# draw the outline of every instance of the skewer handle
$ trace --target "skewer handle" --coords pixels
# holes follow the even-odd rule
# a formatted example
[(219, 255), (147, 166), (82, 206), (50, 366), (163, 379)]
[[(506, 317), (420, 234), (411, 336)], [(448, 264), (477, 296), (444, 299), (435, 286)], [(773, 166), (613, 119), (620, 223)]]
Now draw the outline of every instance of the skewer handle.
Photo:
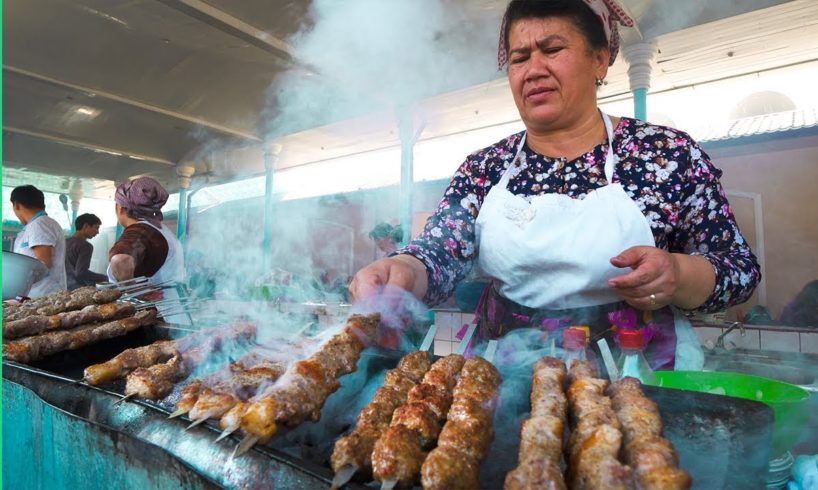
[(357, 472), (358, 468), (352, 465), (347, 465), (343, 467), (335, 474), (331, 484), (331, 490), (335, 490), (338, 489), (350, 481), (353, 475)]
[(491, 363), (492, 363), (495, 356), (498, 344), (498, 340), (489, 340), (484, 356), (483, 355), (484, 359)]
[(432, 324), (426, 334), (423, 340), (419, 349), (421, 351), (428, 351), (431, 347), (433, 343), (438, 328), (436, 324)]
[(468, 347), (471, 341), (475, 331), (477, 327), (477, 323), (472, 323), (468, 328), (464, 336), (460, 342), (455, 352), (456, 354), (463, 355)]
[(621, 378), (612, 354), (606, 340), (602, 338), (597, 343), (599, 347), (602, 358), (608, 372), (609, 378), (612, 383), (617, 381)]
[(231, 455), (231, 459), (242, 455), (248, 451), (258, 442), (259, 438), (255, 436), (247, 435), (236, 447)]

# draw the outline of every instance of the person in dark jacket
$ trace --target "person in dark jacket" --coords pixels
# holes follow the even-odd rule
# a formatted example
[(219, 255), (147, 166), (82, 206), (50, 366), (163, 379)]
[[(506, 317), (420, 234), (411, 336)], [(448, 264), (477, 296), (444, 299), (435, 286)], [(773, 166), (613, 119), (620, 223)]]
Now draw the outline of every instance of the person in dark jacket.
[(72, 290), (81, 287), (107, 281), (107, 277), (103, 274), (95, 273), (89, 269), (94, 246), (88, 240), (98, 235), (101, 221), (96, 215), (86, 213), (77, 217), (75, 221), (75, 234), (66, 240), (65, 264), (68, 290)]

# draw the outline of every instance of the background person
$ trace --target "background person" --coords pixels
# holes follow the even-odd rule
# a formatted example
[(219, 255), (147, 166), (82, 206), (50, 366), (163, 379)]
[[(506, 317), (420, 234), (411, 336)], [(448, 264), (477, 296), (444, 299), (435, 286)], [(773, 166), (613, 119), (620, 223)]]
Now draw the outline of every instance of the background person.
[(143, 276), (157, 283), (169, 281), (184, 282), (185, 278), (184, 260), (182, 246), (172, 231), (161, 223), (163, 216), (161, 209), (169, 197), (167, 191), (155, 180), (149, 177), (141, 177), (120, 185), (115, 192), (115, 209), (118, 221), (124, 230), (109, 252), (110, 263), (107, 274), (111, 281), (117, 282)]
[(87, 241), (98, 235), (101, 221), (96, 215), (86, 213), (77, 217), (75, 221), (75, 234), (66, 240), (65, 265), (68, 289), (72, 290), (77, 288), (107, 281), (107, 276), (89, 270), (91, 260), (93, 253), (93, 245)]
[(45, 296), (66, 289), (66, 273), (64, 265), (66, 249), (64, 231), (58, 222), (48, 216), (45, 211), (44, 193), (32, 185), (26, 185), (13, 188), (10, 198), (14, 214), (24, 226), (22, 230), (17, 236), (14, 243), (13, 251), (36, 259), (45, 264), (49, 271), (47, 275), (33, 285), (29, 292), (28, 296), (33, 298)]
[(369, 237), (375, 241), (377, 248), (385, 255), (393, 254), (397, 249), (398, 246), (403, 239), (403, 232), (400, 225), (394, 226), (385, 222), (381, 222), (374, 227), (369, 233)]

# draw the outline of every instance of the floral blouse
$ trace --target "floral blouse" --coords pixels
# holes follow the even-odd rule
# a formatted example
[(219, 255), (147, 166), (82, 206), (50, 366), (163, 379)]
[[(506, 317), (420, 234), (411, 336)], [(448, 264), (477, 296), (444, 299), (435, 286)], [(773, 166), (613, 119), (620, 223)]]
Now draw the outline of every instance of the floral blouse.
[[(613, 177), (636, 203), (648, 220), (658, 247), (669, 251), (704, 256), (712, 265), (716, 275), (716, 285), (710, 297), (698, 310), (717, 311), (748, 300), (760, 279), (760, 269), (756, 259), (738, 228), (719, 180), (722, 172), (713, 166), (705, 152), (685, 132), (629, 118), (621, 118), (614, 132), (614, 152), (619, 158)], [(522, 136), (522, 131), (470, 155), (455, 173), (434, 215), (429, 218), (421, 235), (396, 253), (412, 254), (426, 265), (430, 284), (424, 301), (430, 305), (441, 303), (452, 294), (456, 284), (469, 273), (479, 252), (475, 236), (475, 221), (484, 199), (513, 159)], [(581, 199), (592, 190), (607, 185), (604, 168), (608, 144), (607, 140), (574, 160), (541, 156), (525, 145), (510, 176), (509, 190), (516, 195), (531, 196), (554, 192)]]

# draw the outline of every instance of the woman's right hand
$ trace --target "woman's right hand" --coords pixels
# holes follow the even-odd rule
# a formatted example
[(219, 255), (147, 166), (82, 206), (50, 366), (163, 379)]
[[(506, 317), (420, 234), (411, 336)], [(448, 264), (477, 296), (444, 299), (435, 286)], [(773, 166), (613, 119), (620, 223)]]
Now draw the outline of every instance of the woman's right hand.
[(388, 286), (398, 287), (411, 293), (417, 298), (422, 300), (426, 293), (428, 285), (428, 279), (425, 265), (419, 260), (411, 255), (402, 254), (375, 261), (358, 271), (349, 285), (350, 296), (353, 303), (379, 295)]

